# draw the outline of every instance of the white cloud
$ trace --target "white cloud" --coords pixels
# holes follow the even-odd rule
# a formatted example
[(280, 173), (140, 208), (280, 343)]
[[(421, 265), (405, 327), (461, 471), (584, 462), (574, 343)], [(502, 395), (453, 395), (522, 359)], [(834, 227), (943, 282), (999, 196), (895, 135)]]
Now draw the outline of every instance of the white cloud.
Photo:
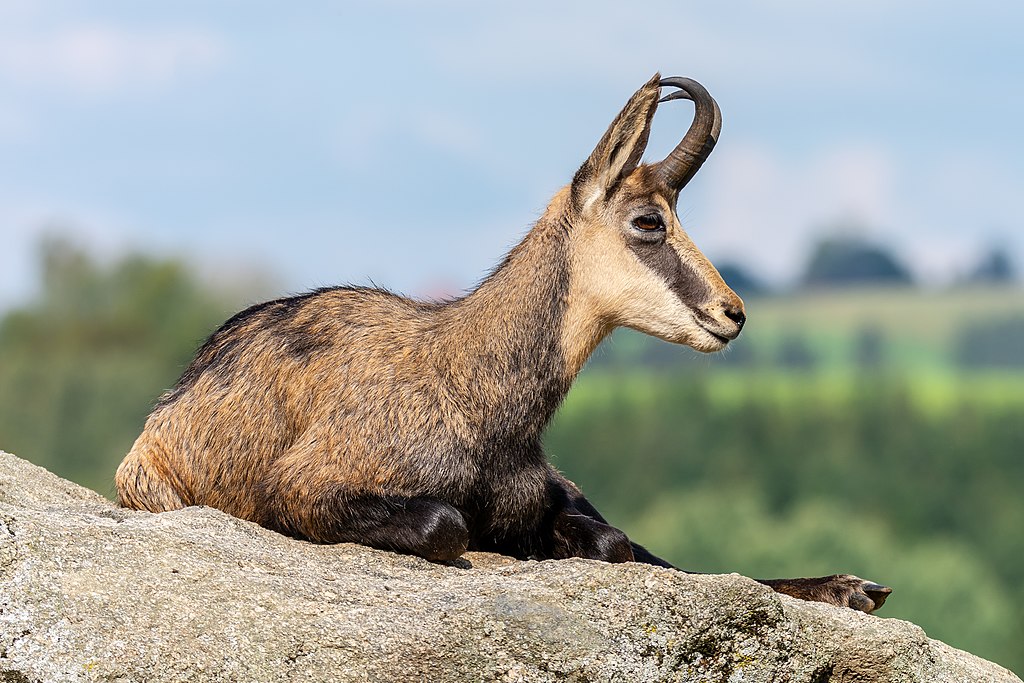
[(1020, 259), (1024, 252), (1024, 208), (1020, 200), (1024, 177), (1018, 164), (1005, 166), (997, 160), (968, 149), (954, 148), (944, 152), (918, 173), (904, 178), (905, 191), (900, 196), (907, 208), (902, 215), (914, 230), (914, 250), (921, 260), (921, 271), (935, 280), (947, 279), (970, 269), (980, 252), (996, 243), (1003, 244), (1015, 253), (1018, 265), (1024, 265)]
[(88, 93), (106, 93), (123, 89), (148, 89), (161, 87), (183, 76), (208, 70), (220, 64), (226, 56), (226, 47), (223, 41), (210, 32), (196, 29), (167, 29), (146, 31), (99, 24), (90, 24), (46, 32), (28, 33), (9, 31), (0, 36), (0, 78), (9, 82), (36, 85), (41, 84)]
[[(872, 237), (884, 237), (899, 209), (899, 201), (895, 193), (896, 163), (883, 149), (875, 145), (849, 142), (818, 151), (808, 158), (787, 163), (761, 145), (733, 143), (715, 155), (714, 162), (704, 170), (706, 193), (700, 204), (709, 208), (694, 215), (694, 236), (704, 249), (717, 256), (725, 255), (738, 258), (774, 281), (785, 280), (800, 270), (808, 247), (822, 229), (839, 224), (862, 229)], [(685, 193), (682, 200), (684, 209), (687, 198)]]

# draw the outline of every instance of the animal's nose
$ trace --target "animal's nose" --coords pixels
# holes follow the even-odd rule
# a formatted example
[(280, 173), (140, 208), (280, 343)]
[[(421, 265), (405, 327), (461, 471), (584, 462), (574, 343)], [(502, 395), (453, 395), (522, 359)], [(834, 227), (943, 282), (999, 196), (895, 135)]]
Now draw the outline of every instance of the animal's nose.
[(708, 312), (716, 320), (718, 328), (715, 333), (730, 340), (738, 337), (746, 321), (746, 317), (743, 302), (735, 293), (730, 292), (718, 299)]
[(746, 320), (746, 316), (742, 304), (730, 302), (725, 304), (723, 307), (723, 311), (726, 317), (733, 321), (741, 328), (742, 328)]

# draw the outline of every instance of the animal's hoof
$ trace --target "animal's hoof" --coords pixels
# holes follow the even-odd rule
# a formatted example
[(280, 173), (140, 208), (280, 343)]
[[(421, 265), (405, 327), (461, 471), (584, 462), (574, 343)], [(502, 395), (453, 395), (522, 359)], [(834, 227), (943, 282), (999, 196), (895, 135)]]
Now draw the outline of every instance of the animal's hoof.
[(833, 575), (828, 577), (812, 578), (768, 580), (761, 581), (778, 592), (805, 600), (823, 602), (842, 607), (847, 607), (870, 614), (882, 607), (892, 589), (886, 586), (851, 575)]
[(853, 605), (848, 605), (865, 612), (870, 613), (882, 607), (887, 598), (892, 592), (892, 588), (870, 581), (861, 581), (859, 586), (853, 594), (859, 601), (865, 599), (871, 604), (863, 603), (864, 607)]

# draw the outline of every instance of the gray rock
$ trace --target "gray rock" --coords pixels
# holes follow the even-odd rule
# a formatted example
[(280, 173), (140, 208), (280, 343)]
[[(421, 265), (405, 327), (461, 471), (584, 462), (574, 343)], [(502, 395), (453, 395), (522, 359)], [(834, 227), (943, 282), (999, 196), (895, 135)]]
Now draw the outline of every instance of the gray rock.
[(291, 539), (204, 507), (157, 515), (121, 510), (102, 497), (0, 451), (0, 682), (93, 681), (760, 681), (1019, 681), (1010, 671), (930, 639), (915, 624), (789, 599), (738, 575), (696, 576), (636, 564), (614, 565), (584, 560), (521, 562), (494, 555), (470, 554), (451, 567), (353, 545), (319, 546)]

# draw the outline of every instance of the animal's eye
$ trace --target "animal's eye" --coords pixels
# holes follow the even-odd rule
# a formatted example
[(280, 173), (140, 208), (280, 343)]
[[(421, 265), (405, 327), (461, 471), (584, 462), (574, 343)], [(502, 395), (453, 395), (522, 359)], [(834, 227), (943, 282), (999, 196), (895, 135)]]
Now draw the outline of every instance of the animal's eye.
[(644, 231), (657, 231), (665, 229), (665, 224), (660, 214), (652, 213), (635, 218), (632, 223), (634, 227)]

